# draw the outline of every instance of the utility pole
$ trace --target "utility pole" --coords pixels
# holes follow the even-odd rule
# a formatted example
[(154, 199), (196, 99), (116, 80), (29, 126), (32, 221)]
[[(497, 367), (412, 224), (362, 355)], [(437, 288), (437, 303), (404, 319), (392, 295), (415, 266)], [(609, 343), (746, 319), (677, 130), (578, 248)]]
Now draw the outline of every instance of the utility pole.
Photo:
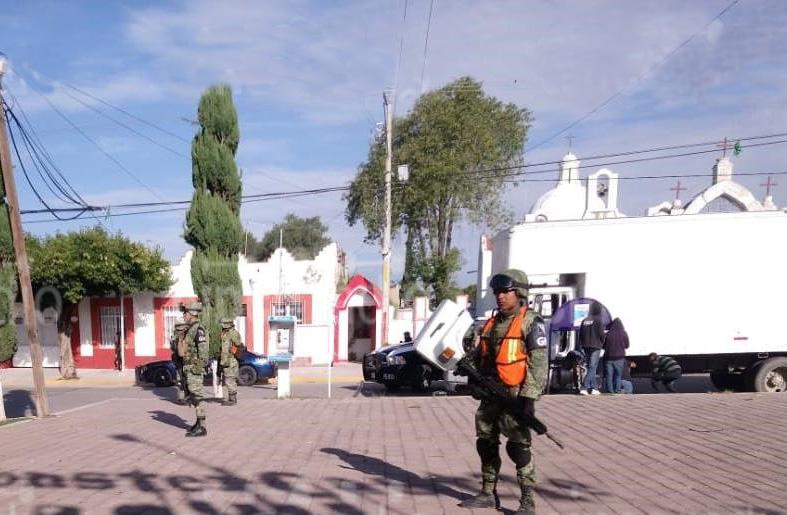
[[(5, 114), (6, 106), (0, 87), (0, 102), (2, 114), (0, 118), (0, 166), (5, 188), (5, 200), (8, 210), (24, 310), (24, 316), (27, 335), (27, 341), (30, 346), (35, 394), (36, 416), (41, 417), (49, 416), (49, 409), (42, 363), (43, 355), (39, 340), (38, 325), (31, 283), (29, 266), (21, 220), (17, 192), (14, 180)], [(0, 82), (5, 71), (6, 63), (5, 55), (0, 54)]]
[(387, 343), (388, 333), (388, 320), (390, 289), (391, 238), (392, 213), (391, 196), (392, 150), (392, 142), (394, 101), (387, 91), (383, 95), (386, 124), (386, 152), (385, 175), (385, 225), (383, 239), (382, 255), (383, 259), (382, 288), (383, 295), (382, 332), (381, 342), (376, 342), (376, 348)]

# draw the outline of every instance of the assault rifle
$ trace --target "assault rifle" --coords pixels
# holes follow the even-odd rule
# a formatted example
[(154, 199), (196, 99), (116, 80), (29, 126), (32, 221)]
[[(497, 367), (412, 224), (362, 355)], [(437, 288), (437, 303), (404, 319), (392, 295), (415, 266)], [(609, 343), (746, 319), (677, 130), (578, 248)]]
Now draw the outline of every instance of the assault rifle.
[(468, 376), (468, 388), (480, 397), (493, 400), (503, 405), (507, 412), (521, 425), (531, 429), (540, 435), (544, 435), (560, 448), (564, 448), (563, 444), (555, 437), (548, 432), (547, 426), (536, 417), (526, 415), (519, 400), (511, 398), (507, 389), (500, 383), (480, 373), (467, 355), (456, 362), (455, 373)]

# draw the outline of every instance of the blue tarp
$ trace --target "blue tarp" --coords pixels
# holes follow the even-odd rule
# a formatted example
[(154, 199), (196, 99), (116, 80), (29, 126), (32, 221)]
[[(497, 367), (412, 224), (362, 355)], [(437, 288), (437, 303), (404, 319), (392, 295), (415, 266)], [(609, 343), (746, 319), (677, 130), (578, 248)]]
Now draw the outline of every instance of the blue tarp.
[(556, 310), (550, 321), (550, 331), (554, 332), (561, 331), (566, 331), (578, 329), (580, 321), (587, 316), (591, 302), (597, 302), (601, 307), (601, 317), (605, 327), (610, 323), (612, 319), (610, 314), (606, 307), (601, 303), (591, 298), (578, 298), (565, 303)]

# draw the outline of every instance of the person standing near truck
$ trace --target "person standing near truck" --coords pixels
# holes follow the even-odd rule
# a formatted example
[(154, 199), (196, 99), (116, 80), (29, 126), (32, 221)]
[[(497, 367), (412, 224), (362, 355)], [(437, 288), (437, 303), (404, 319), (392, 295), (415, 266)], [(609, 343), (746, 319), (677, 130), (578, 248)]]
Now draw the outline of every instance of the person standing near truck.
[(170, 340), (171, 355), (171, 359), (175, 367), (176, 373), (176, 382), (177, 392), (176, 403), (182, 405), (187, 403), (186, 399), (188, 395), (183, 368), (184, 364), (184, 358), (186, 357), (187, 347), (184, 340), (189, 324), (182, 322), (177, 322), (174, 327), (173, 334)]
[[(496, 299), (497, 311), (483, 326), (478, 343), (471, 351), (475, 365), (480, 373), (502, 384), (507, 388), (512, 400), (516, 401), (525, 416), (535, 417), (535, 402), (543, 392), (548, 366), (546, 331), (543, 320), (527, 307), (528, 281), (526, 274), (519, 270), (511, 269), (491, 277), (490, 286)], [(501, 432), (507, 439), (506, 452), (515, 464), (517, 481), (520, 487), (520, 502), (517, 514), (535, 514), (534, 486), (536, 481), (535, 468), (531, 453), (531, 432), (508, 412), (500, 401), (485, 397), (481, 401), (475, 416), (476, 448), (481, 460), (482, 489), (479, 494), (460, 503), (464, 508), (496, 508), (500, 506), (496, 490), (501, 463), (499, 449)], [(475, 336), (471, 328), (463, 342), (466, 348), (474, 347), (469, 343)]]
[(658, 392), (658, 383), (661, 382), (667, 391), (671, 393), (677, 393), (674, 384), (682, 375), (682, 370), (679, 364), (673, 358), (666, 356), (660, 356), (654, 352), (649, 354), (649, 359), (652, 366), (652, 372), (651, 385), (654, 390)]
[(624, 373), (626, 350), (629, 346), (629, 340), (628, 335), (620, 319), (616, 318), (609, 324), (607, 333), (604, 339), (604, 366), (605, 388), (607, 393), (615, 394), (620, 392), (622, 388), (621, 383)]
[(594, 301), (589, 308), (589, 315), (581, 322), (578, 341), (579, 347), (584, 351), (586, 362), (586, 373), (582, 388), (579, 393), (583, 395), (591, 394), (596, 395), (600, 394), (597, 384), (597, 370), (600, 359), (601, 351), (604, 344), (604, 325), (601, 316), (601, 305)]

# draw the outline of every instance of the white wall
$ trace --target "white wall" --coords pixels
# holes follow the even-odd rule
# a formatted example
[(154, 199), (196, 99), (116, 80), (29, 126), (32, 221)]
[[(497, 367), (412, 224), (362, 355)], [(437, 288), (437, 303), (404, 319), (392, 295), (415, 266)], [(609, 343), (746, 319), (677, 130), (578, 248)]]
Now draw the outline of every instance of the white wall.
[(154, 305), (153, 301), (154, 295), (151, 291), (146, 293), (138, 294), (133, 296), (134, 333), (134, 344), (136, 356), (155, 356), (156, 352), (154, 313)]

